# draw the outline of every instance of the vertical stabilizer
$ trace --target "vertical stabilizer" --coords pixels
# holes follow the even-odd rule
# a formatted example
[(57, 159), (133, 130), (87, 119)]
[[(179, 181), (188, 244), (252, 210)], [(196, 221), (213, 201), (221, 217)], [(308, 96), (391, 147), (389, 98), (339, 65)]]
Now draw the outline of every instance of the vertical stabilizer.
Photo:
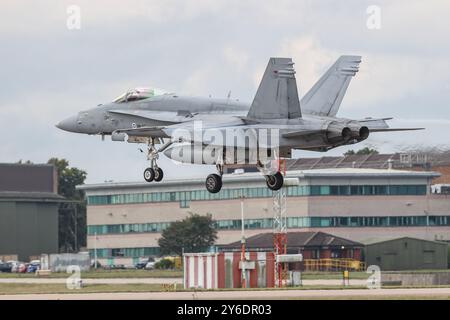
[(301, 117), (301, 113), (295, 76), (294, 64), (291, 58), (270, 58), (269, 62), (266, 69), (248, 114), (246, 118), (257, 119), (291, 119)]
[(351, 79), (359, 69), (359, 65), (361, 61), (361, 56), (341, 56), (330, 68), (305, 95), (301, 100), (302, 110), (305, 114), (310, 114), (324, 116), (336, 116)]

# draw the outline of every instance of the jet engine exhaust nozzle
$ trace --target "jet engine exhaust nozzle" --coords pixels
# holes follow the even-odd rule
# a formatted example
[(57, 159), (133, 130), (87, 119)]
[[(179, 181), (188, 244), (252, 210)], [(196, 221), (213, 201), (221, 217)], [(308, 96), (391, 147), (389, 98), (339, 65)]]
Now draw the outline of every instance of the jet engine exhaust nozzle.
[(349, 141), (352, 137), (352, 132), (350, 128), (337, 123), (331, 123), (328, 127), (326, 133), (326, 140), (331, 143), (336, 143), (345, 142)]
[(365, 126), (362, 126), (359, 130), (359, 135), (360, 139), (364, 140), (368, 138), (370, 133), (369, 128)]
[(350, 126), (351, 130), (351, 133), (352, 137), (358, 141), (362, 141), (368, 138), (370, 133), (370, 131), (368, 127), (359, 125), (360, 124), (355, 124)]

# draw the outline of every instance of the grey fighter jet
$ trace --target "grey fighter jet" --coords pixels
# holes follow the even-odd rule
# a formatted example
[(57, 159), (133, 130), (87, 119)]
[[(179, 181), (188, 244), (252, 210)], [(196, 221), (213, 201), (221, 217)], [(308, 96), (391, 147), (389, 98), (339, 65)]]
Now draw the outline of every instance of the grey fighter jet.
[(270, 58), (261, 82), (252, 103), (244, 103), (237, 100), (184, 96), (148, 88), (136, 88), (125, 93), (113, 101), (79, 113), (57, 124), (58, 128), (71, 132), (105, 136), (110, 135), (113, 141), (123, 141), (147, 144), (147, 157), (151, 165), (144, 172), (144, 179), (149, 182), (163, 180), (163, 171), (157, 164), (158, 155), (162, 152), (171, 159), (185, 163), (206, 164), (215, 164), (218, 172), (208, 176), (205, 184), (208, 191), (212, 193), (218, 193), (222, 186), (222, 177), (225, 167), (234, 167), (255, 166), (264, 174), (268, 188), (272, 190), (279, 190), (283, 184), (283, 176), (280, 169), (280, 159), (290, 158), (292, 149), (310, 150), (323, 152), (339, 146), (358, 143), (368, 138), (371, 133), (389, 131), (418, 130), (423, 128), (389, 128), (386, 122), (389, 118), (366, 118), (357, 120), (342, 118), (336, 116), (351, 79), (356, 74), (361, 60), (361, 56), (341, 56), (305, 95), (300, 101), (298, 94), (294, 66), (291, 58)]

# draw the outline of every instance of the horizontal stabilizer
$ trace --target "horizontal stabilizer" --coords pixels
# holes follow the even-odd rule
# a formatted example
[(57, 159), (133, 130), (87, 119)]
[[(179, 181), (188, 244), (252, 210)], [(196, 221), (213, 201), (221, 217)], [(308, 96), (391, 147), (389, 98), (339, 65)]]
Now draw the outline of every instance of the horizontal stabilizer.
[(372, 128), (371, 127), (370, 132), (383, 132), (400, 131), (412, 131), (419, 130), (423, 130), (426, 128)]

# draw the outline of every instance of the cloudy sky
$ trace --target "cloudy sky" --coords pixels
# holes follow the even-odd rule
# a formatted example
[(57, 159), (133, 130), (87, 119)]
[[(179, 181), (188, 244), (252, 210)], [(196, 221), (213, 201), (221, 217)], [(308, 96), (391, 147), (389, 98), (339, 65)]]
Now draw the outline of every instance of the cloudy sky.
[[(445, 0), (365, 1), (236, 0), (92, 1), (49, 1), (3, 0), (0, 5), (2, 16), (0, 23), (0, 162), (14, 162), (21, 159), (41, 163), (54, 156), (68, 159), (71, 165), (86, 169), (89, 182), (140, 180), (146, 162), (137, 145), (118, 142), (104, 141), (97, 137), (72, 134), (58, 130), (54, 125), (60, 120), (77, 112), (111, 100), (128, 89), (139, 86), (154, 86), (181, 93), (225, 97), (230, 89), (234, 98), (251, 101), (268, 60), (269, 56), (289, 56), (296, 62), (297, 78), (300, 94), (304, 94), (340, 54), (358, 54), (364, 56), (360, 71), (352, 82), (338, 114), (344, 117), (393, 116), (392, 126), (425, 126), (427, 131), (373, 135), (356, 148), (368, 146), (387, 152), (424, 145), (444, 148), (449, 144), (450, 126), (450, 2)], [(165, 158), (160, 163), (169, 178), (203, 175), (213, 171), (211, 167), (179, 166)], [(81, 11), (81, 28), (68, 30), (69, 5), (77, 5)], [(369, 29), (366, 24), (371, 17), (366, 11), (371, 4), (380, 8), (380, 29)], [(341, 154), (348, 149), (343, 146), (327, 153), (331, 155)], [(299, 152), (297, 156), (309, 157), (324, 155), (310, 152)]]

